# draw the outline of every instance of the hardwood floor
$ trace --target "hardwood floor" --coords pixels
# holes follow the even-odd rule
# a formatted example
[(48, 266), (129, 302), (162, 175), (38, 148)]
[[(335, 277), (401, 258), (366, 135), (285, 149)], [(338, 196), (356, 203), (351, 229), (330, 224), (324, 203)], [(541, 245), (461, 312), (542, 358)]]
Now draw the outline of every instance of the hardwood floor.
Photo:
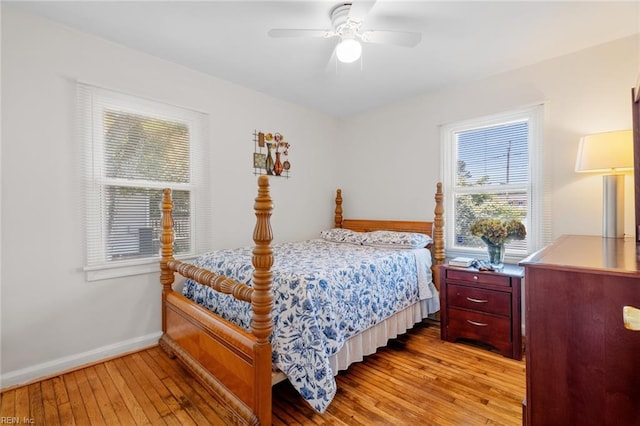
[[(288, 382), (277, 384), (273, 390), (273, 425), (521, 425), (521, 403), (525, 393), (525, 362), (505, 358), (496, 353), (466, 344), (442, 342), (439, 338), (439, 326), (425, 323), (417, 326), (409, 332), (337, 376), (338, 392), (327, 412), (321, 415), (313, 411), (299, 396)], [(149, 349), (25, 386), (5, 391), (0, 395), (0, 423), (29, 423), (39, 425), (144, 425), (223, 425), (206, 392), (176, 361), (172, 360), (158, 347)]]

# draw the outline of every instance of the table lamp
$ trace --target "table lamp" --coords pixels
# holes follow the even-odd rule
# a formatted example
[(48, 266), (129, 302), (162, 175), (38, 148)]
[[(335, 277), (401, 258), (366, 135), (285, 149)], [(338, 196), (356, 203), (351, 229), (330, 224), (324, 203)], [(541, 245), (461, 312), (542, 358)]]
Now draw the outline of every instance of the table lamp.
[(624, 130), (588, 135), (581, 138), (575, 168), (575, 172), (584, 172), (605, 173), (603, 177), (603, 238), (622, 238), (624, 234), (624, 172), (633, 169), (633, 136), (631, 130)]

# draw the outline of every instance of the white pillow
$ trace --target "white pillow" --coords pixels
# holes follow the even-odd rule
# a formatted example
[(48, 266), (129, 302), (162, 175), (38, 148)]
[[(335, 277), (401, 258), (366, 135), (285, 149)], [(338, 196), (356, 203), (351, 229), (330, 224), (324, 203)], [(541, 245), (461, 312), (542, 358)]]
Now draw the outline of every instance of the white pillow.
[(360, 245), (362, 244), (362, 238), (363, 234), (361, 233), (346, 229), (340, 228), (331, 228), (333, 229), (325, 230), (321, 231), (321, 237), (325, 240), (333, 242), (344, 243), (348, 243)]
[(364, 234), (362, 242), (363, 245), (384, 248), (406, 248), (410, 249), (423, 248), (432, 242), (432, 238), (425, 234), (408, 232), (388, 231), (375, 231)]

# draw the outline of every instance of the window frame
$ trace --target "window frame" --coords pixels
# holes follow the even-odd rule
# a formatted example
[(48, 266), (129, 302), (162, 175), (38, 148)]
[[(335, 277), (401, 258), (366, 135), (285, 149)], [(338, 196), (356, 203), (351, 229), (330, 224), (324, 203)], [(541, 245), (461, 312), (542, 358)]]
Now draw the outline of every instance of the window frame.
[[(544, 104), (536, 104), (514, 110), (451, 123), (441, 126), (441, 164), (443, 187), (445, 198), (445, 245), (447, 257), (466, 256), (482, 259), (486, 257), (486, 249), (462, 247), (456, 245), (454, 216), (456, 194), (493, 192), (518, 189), (527, 189), (527, 204), (528, 208), (525, 223), (527, 231), (527, 244), (525, 252), (506, 249), (505, 262), (516, 263), (528, 255), (540, 249), (547, 240), (549, 224), (544, 213), (545, 209), (545, 185), (541, 162), (543, 143), (543, 126)], [(466, 188), (462, 191), (456, 190), (457, 180), (457, 172), (456, 133), (517, 122), (524, 120), (528, 121), (528, 153), (529, 157), (528, 172), (528, 180), (526, 184), (511, 184), (490, 188)]]
[[(206, 150), (206, 114), (197, 111), (78, 82), (78, 94), (80, 119), (81, 141), (83, 149), (85, 181), (85, 257), (83, 270), (86, 274), (87, 281), (92, 281), (157, 272), (160, 253), (149, 256), (123, 260), (107, 260), (107, 240), (105, 200), (106, 192), (103, 188), (111, 186), (159, 189), (169, 187), (173, 190), (190, 191), (190, 251), (176, 256), (179, 259), (191, 259), (202, 249), (201, 245), (207, 233), (198, 217), (203, 214), (203, 207), (207, 205), (205, 192), (201, 187), (204, 181), (204, 161), (207, 157)], [(110, 110), (183, 124), (189, 128), (189, 150), (190, 174), (188, 183), (112, 178), (106, 177), (104, 167), (104, 112)], [(92, 263), (90, 258), (95, 258), (97, 253), (97, 261)]]

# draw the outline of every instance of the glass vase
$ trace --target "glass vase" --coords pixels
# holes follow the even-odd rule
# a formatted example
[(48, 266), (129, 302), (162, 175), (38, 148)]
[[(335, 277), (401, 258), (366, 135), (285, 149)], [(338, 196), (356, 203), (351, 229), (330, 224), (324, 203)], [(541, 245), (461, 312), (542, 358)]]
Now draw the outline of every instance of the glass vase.
[(274, 161), (272, 156), (271, 151), (272, 144), (268, 143), (267, 144), (267, 154), (265, 164), (266, 171), (267, 175), (273, 175)]
[(501, 269), (504, 265), (503, 261), (504, 263), (505, 248), (504, 244), (497, 244), (487, 243), (488, 261), (491, 266), (496, 269)]

